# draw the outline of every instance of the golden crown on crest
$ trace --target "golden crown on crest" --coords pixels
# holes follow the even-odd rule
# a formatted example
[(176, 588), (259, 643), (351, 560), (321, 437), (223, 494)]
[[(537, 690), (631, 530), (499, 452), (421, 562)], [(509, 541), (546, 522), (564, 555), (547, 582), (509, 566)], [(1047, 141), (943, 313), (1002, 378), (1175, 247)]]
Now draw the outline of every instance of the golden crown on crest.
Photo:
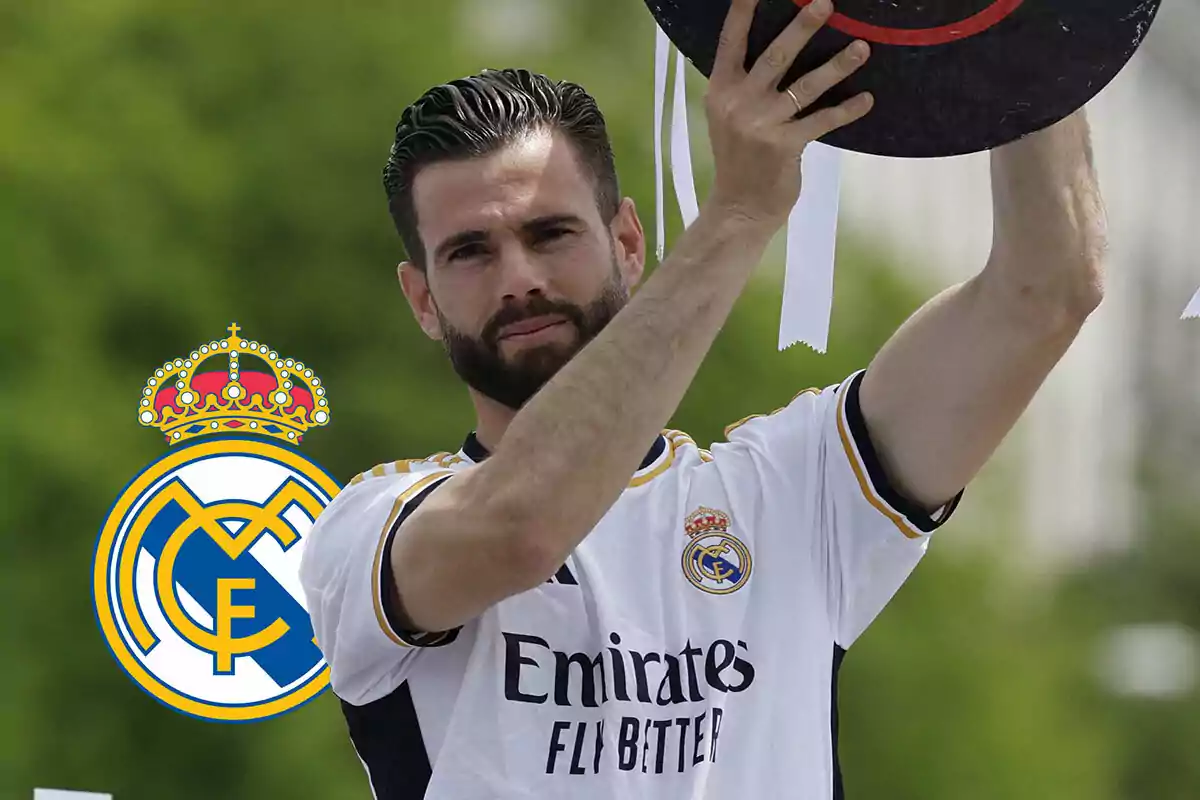
[(201, 436), (234, 433), (262, 435), (297, 444), (309, 428), (327, 425), (330, 419), (329, 406), (321, 381), (301, 362), (281, 356), (265, 344), (239, 337), (240, 326), (230, 324), (228, 337), (201, 345), (187, 356), (163, 363), (146, 382), (137, 417), (142, 426), (159, 428), (171, 445)]
[(685, 531), (691, 537), (713, 532), (727, 533), (731, 523), (730, 517), (724, 511), (701, 507), (685, 518)]

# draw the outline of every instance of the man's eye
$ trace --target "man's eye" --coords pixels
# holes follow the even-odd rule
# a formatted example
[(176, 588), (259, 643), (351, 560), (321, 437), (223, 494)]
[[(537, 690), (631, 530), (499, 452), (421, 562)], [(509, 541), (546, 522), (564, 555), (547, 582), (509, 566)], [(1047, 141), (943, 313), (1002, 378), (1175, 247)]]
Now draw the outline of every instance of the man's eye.
[(570, 233), (570, 231), (564, 228), (550, 228), (539, 233), (538, 240), (543, 242), (556, 240), (562, 238)]
[(477, 256), (483, 253), (485, 249), (480, 245), (476, 244), (474, 245), (467, 245), (454, 250), (449, 257), (449, 261), (455, 261), (467, 259)]

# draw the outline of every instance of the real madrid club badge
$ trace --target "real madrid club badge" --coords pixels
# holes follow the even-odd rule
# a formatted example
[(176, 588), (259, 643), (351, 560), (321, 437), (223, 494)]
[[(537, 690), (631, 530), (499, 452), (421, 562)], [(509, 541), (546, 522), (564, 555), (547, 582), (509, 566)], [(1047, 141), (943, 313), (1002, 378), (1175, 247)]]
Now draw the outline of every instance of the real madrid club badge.
[(326, 425), (331, 417), (323, 385), (310, 368), (258, 342), (240, 338), (238, 326), (230, 325), (228, 338), (210, 342), (155, 369), (143, 390), (138, 409), (139, 423), (162, 430), (171, 449), (133, 478), (116, 501), (101, 528), (93, 568), (93, 591), (98, 623), (118, 663), (143, 690), (180, 713), (220, 722), (254, 722), (288, 712), (317, 696), (328, 684), (328, 668), (317, 646), (297, 574), (305, 538), (318, 514), (340, 490), (326, 470), (294, 449), (308, 429)]
[(685, 576), (692, 585), (707, 593), (721, 595), (732, 593), (744, 586), (750, 576), (752, 565), (750, 550), (744, 543), (730, 532), (732, 524), (729, 515), (718, 509), (701, 507), (686, 517), (685, 530), (688, 537), (682, 556), (682, 568)]

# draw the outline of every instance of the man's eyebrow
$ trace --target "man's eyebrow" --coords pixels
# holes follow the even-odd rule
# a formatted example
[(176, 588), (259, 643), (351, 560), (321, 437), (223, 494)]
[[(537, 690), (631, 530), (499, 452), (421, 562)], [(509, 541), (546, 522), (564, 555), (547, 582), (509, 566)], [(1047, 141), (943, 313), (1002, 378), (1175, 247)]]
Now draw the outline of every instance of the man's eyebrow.
[[(486, 231), (480, 230), (467, 230), (452, 235), (437, 246), (434, 252), (434, 260), (440, 262), (451, 252), (456, 248), (471, 244), (486, 242), (488, 235)], [(535, 218), (522, 224), (522, 230), (535, 232), (564, 225), (575, 227), (582, 226), (586, 224), (582, 218), (573, 214), (554, 214)]]
[(434, 262), (440, 262), (453, 250), (464, 245), (480, 243), (486, 241), (488, 237), (487, 232), (482, 230), (470, 230), (457, 233), (444, 240), (434, 251)]
[(575, 226), (581, 226), (585, 224), (583, 220), (576, 215), (570, 214), (556, 214), (536, 218), (525, 223), (522, 227), (527, 230), (537, 230), (564, 225)]

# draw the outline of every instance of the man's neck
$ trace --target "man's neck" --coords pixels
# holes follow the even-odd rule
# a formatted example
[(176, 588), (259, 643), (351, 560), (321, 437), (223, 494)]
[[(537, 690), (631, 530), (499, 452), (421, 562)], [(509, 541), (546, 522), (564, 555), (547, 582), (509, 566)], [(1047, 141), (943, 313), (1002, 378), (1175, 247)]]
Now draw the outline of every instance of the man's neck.
[[(484, 459), (497, 448), (516, 412), (480, 394), (472, 389), (468, 389), (477, 415), (477, 428), (468, 438), (464, 451), (471, 460), (478, 462)], [(641, 467), (646, 468), (658, 458), (667, 446), (665, 440), (660, 434), (652, 444)]]
[(494, 452), (510, 424), (517, 412), (479, 393), (473, 389), (468, 389), (470, 396), (476, 411), (477, 421), (475, 436), (479, 443), (489, 452)]

